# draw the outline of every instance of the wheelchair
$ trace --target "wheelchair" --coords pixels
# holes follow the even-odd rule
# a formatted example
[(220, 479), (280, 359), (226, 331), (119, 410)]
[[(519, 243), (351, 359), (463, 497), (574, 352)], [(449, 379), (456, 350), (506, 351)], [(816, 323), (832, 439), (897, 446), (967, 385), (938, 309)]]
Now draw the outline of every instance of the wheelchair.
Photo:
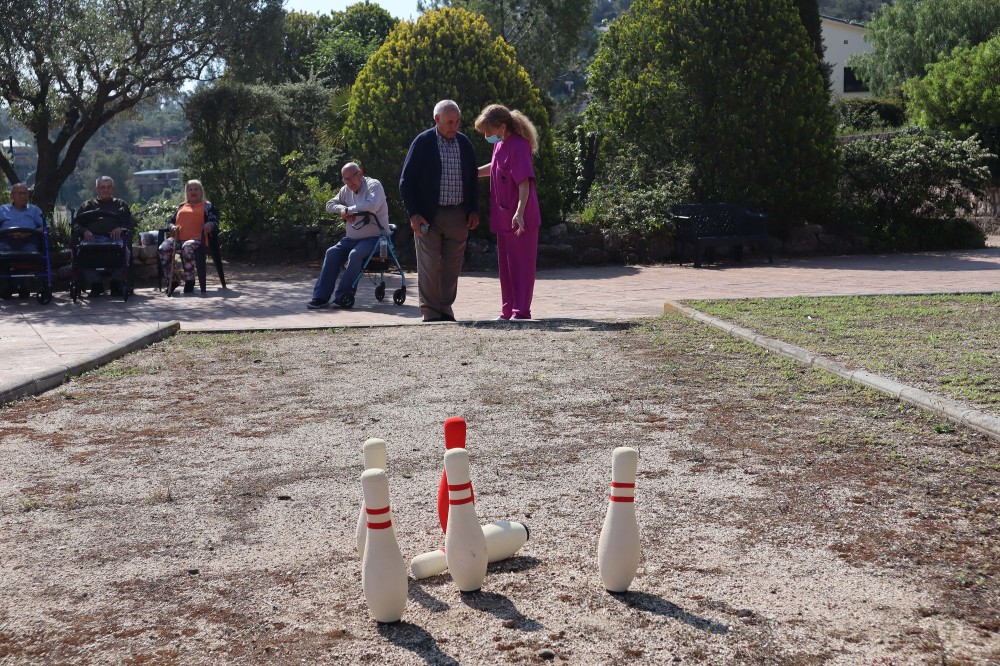
[[(132, 232), (126, 231), (118, 241), (100, 241), (88, 242), (75, 232), (71, 238), (71, 249), (72, 259), (70, 283), (70, 296), (75, 304), (89, 286), (83, 282), (83, 271), (94, 270), (102, 277), (121, 271), (122, 299), (126, 302), (133, 292)], [(72, 224), (87, 227), (91, 224), (109, 219), (123, 223), (122, 217), (115, 212), (98, 209), (93, 209), (82, 213), (73, 212)]]
[(36, 252), (16, 250), (0, 250), (0, 280), (6, 280), (10, 291), (30, 295), (30, 289), (25, 286), (28, 280), (41, 281), (36, 298), (38, 303), (44, 305), (52, 302), (52, 275), (47, 223), (43, 220), (42, 229), (28, 229), (16, 228), (0, 229), (0, 240), (6, 241), (3, 245), (19, 246), (28, 241), (34, 241), (34, 245), (40, 249)]

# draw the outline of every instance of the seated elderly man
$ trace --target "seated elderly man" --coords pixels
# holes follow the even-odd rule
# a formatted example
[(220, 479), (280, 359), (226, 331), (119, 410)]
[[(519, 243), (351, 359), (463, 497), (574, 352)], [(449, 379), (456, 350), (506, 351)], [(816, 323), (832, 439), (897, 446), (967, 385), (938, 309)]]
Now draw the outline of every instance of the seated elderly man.
[[(0, 206), (0, 230), (22, 230), (29, 232), (41, 230), (44, 224), (41, 209), (29, 202), (29, 189), (22, 183), (12, 185), (10, 192), (11, 203)], [(19, 253), (38, 253), (42, 251), (39, 237), (34, 233), (26, 233), (22, 235), (15, 233), (2, 233), (0, 237), (0, 253), (14, 252)], [(11, 297), (15, 284), (0, 284), (0, 296), (6, 299)], [(26, 284), (17, 285), (20, 298), (27, 298), (29, 294)]]
[[(124, 246), (127, 265), (131, 251), (131, 234), (134, 227), (134, 223), (128, 204), (121, 199), (114, 197), (115, 187), (113, 179), (108, 176), (102, 176), (95, 181), (96, 198), (86, 201), (77, 209), (73, 231), (84, 243), (114, 243)], [(104, 293), (105, 289), (99, 272), (95, 269), (83, 269), (83, 278), (91, 286), (89, 297), (95, 297)], [(120, 267), (112, 272), (110, 282), (110, 292), (112, 296), (122, 296), (125, 267)]]
[[(341, 299), (351, 291), (354, 284), (380, 235), (380, 228), (389, 233), (388, 207), (384, 190), (379, 180), (365, 176), (360, 166), (354, 162), (349, 162), (341, 170), (344, 185), (335, 197), (326, 204), (327, 212), (341, 217), (346, 223), (346, 236), (327, 250), (319, 277), (314, 287), (312, 300), (306, 305), (308, 309), (326, 308), (333, 294), (335, 307), (340, 307)], [(345, 261), (347, 265), (338, 286), (337, 277)]]

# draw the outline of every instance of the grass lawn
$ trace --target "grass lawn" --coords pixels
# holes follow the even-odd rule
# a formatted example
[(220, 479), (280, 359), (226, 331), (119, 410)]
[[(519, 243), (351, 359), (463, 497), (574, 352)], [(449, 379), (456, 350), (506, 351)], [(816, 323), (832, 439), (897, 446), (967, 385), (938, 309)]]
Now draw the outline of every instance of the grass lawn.
[(954, 294), (899, 296), (862, 296), (807, 298), (694, 301), (689, 303), (697, 309), (758, 332), (834, 358), (850, 367), (861, 368), (931, 392), (985, 408), (995, 413), (1000, 409), (1000, 294)]

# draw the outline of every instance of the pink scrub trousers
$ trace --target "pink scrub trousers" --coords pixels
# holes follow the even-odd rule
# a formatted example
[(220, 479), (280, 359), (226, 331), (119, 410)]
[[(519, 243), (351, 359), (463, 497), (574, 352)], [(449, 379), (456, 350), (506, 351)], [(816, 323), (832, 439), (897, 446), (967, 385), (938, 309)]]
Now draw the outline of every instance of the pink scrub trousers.
[[(495, 145), (490, 169), (491, 231), (497, 235), (497, 253), (502, 302), (501, 315), (503, 319), (531, 319), (531, 306), (536, 275), (537, 248), (541, 218), (534, 181), (534, 173), (529, 142), (518, 135), (512, 134)], [(512, 218), (519, 201), (519, 183), (529, 181), (529, 193), (524, 212), (525, 229), (519, 237), (512, 226)]]
[(527, 228), (519, 237), (512, 232), (497, 234), (497, 252), (502, 305), (501, 316), (505, 319), (531, 319), (531, 305), (536, 274), (536, 267), (539, 227)]

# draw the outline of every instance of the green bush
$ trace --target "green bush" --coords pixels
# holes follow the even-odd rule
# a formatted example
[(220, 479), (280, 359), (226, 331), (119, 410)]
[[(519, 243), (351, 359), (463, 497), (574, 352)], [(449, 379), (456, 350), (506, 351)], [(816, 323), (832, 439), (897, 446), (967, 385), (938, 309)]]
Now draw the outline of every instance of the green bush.
[(853, 142), (843, 147), (840, 186), (840, 202), (843, 210), (859, 232), (869, 235), (876, 249), (921, 249), (925, 242), (950, 242), (969, 241), (974, 246), (981, 245), (966, 226), (956, 220), (970, 211), (971, 195), (980, 195), (989, 178), (987, 163), (989, 155), (975, 139), (960, 141), (940, 135), (914, 131), (904, 135), (883, 139), (871, 139)]
[(673, 168), (650, 171), (644, 163), (635, 160), (632, 151), (624, 149), (605, 161), (604, 166), (606, 178), (593, 186), (588, 194), (581, 216), (583, 222), (614, 232), (636, 232), (642, 235), (661, 233), (669, 235), (673, 234), (673, 223), (667, 213), (670, 205), (690, 200), (692, 195), (688, 181), (690, 170)]
[(859, 98), (847, 98), (837, 100), (834, 105), (838, 126), (841, 132), (848, 133), (863, 133), (877, 130), (894, 129), (904, 126), (907, 122), (906, 109), (902, 101), (893, 99)]
[[(521, 110), (533, 121), (539, 132), (539, 154), (535, 156), (536, 183), (544, 225), (558, 221), (561, 198), (556, 158), (546, 110), (523, 68), (515, 62), (513, 49), (500, 38), (492, 39), (490, 29), (483, 18), (461, 9), (443, 9), (425, 12), (416, 23), (403, 22), (396, 27), (360, 73), (352, 91), (344, 138), (351, 152), (363, 159), (368, 174), (382, 181), (388, 194), (393, 219), (400, 220), (405, 216), (398, 190), (398, 178), (410, 143), (419, 132), (432, 126), (433, 106), (441, 99), (454, 99), (463, 111), (464, 131), (471, 137), (480, 164), (488, 163), (493, 148), (472, 128), (471, 122), (485, 105), (496, 102)], [(483, 183), (481, 201), (482, 235), (488, 232), (488, 189)]]
[(640, 153), (634, 157), (652, 170), (670, 164), (689, 165), (693, 197), (700, 201), (727, 201), (769, 212), (773, 230), (777, 233), (824, 216), (835, 189), (836, 163), (834, 119), (815, 50), (791, 0), (635, 0), (630, 9), (605, 35), (590, 71), (590, 83), (595, 99), (590, 115), (611, 142), (634, 145)]

